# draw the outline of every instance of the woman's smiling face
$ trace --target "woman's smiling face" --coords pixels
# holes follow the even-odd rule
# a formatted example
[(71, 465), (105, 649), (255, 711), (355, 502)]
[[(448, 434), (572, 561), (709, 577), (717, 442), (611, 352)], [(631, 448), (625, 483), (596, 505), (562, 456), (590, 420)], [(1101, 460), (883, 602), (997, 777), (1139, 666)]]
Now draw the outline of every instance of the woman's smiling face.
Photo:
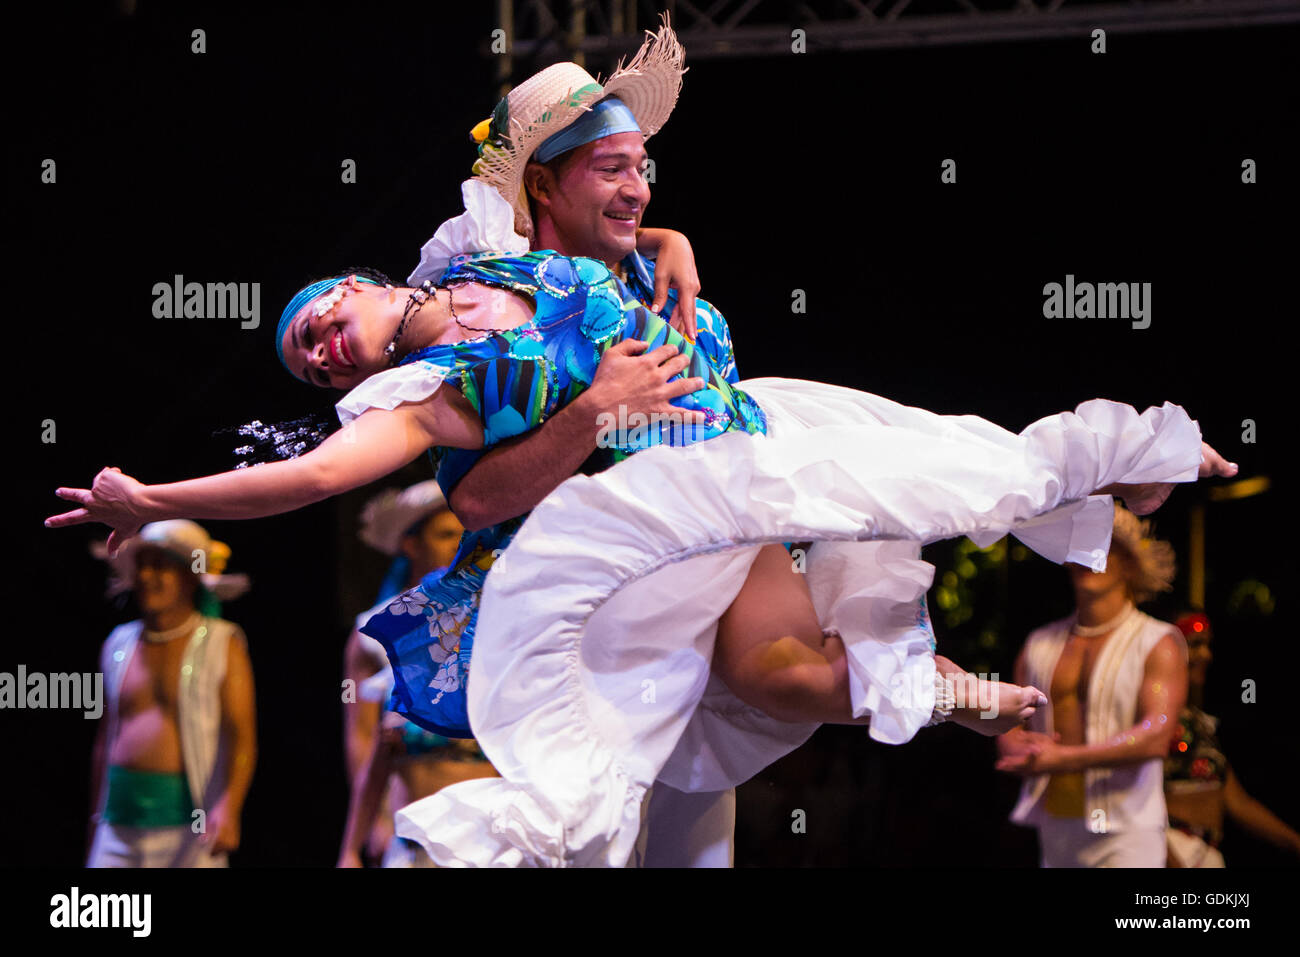
[(356, 277), (349, 277), (333, 289), (303, 306), (288, 324), (281, 344), (287, 368), (298, 378), (315, 386), (349, 390), (388, 365), (384, 350), (391, 340), (400, 319), (400, 309), (395, 308), (396, 298), (387, 288), (356, 281)]

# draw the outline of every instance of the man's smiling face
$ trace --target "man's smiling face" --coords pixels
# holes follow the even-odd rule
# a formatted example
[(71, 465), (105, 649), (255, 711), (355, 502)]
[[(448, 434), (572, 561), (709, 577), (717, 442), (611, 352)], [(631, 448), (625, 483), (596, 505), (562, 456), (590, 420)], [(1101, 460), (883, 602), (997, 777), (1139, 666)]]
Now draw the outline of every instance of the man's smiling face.
[(558, 251), (566, 255), (592, 257), (614, 264), (635, 250), (637, 229), (650, 199), (650, 190), (642, 172), (647, 162), (643, 133), (625, 131), (583, 145), (558, 158), (558, 162), (540, 168), (540, 176), (544, 185), (544, 197), (536, 200), (537, 215), (549, 217)]

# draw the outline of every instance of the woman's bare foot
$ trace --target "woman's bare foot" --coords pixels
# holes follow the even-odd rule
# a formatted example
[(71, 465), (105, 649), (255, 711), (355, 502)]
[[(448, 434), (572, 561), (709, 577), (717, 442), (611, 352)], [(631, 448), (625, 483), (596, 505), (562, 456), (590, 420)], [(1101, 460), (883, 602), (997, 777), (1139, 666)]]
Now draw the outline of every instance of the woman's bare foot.
[(955, 682), (956, 706), (948, 720), (974, 731), (990, 736), (1000, 735), (1021, 724), (1047, 703), (1047, 697), (1036, 688), (980, 679), (974, 681), (969, 676)]
[[(1174, 487), (1174, 483), (1158, 483), (1131, 485), (1117, 483), (1099, 490), (1103, 494), (1111, 494), (1121, 498), (1130, 512), (1140, 516), (1150, 514), (1160, 507), (1169, 496)], [(1214, 476), (1229, 478), (1237, 475), (1239, 468), (1237, 464), (1228, 462), (1213, 448), (1202, 442), (1202, 461), (1197, 475), (1201, 478)]]

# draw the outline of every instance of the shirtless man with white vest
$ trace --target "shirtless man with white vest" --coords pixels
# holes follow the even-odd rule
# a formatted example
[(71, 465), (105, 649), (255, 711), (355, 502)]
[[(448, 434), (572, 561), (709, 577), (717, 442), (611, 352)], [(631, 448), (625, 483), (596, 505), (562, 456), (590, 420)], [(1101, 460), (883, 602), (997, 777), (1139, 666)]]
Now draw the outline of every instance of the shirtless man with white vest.
[(1171, 588), (1175, 568), (1172, 547), (1149, 537), (1149, 525), (1117, 505), (1107, 571), (1095, 573), (1075, 564), (1067, 565), (1075, 592), (1077, 613), (1032, 632), (1016, 660), (1015, 681), (1049, 689), (1049, 705), (1030, 718), (1030, 730), (1016, 729), (1000, 737), (998, 769), (1026, 777), (1011, 820), (1038, 829), (1043, 867), (1165, 867), (1167, 817), (1163, 786), (1163, 761), (1187, 692), (1187, 648), (1178, 628), (1137, 611), (1136, 604)]
[(240, 819), (256, 758), (253, 677), (245, 641), (240, 627), (217, 616), (217, 599), (234, 597), (248, 587), (246, 577), (220, 574), (230, 550), (194, 522), (179, 520), (146, 524), (138, 538), (113, 556), (114, 580), (111, 590), (133, 588), (142, 617), (115, 628), (100, 653), (108, 705), (97, 735), (92, 773), (92, 835), (87, 867), (223, 867), (240, 842)]

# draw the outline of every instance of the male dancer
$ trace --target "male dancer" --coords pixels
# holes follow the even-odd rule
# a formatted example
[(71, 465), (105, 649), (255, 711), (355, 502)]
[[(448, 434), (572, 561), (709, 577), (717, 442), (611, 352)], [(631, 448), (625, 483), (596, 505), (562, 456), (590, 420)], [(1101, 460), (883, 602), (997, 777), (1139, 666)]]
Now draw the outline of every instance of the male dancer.
[(1181, 711), (1164, 764), (1164, 784), (1170, 824), (1167, 837), (1169, 867), (1206, 868), (1225, 867), (1220, 847), (1226, 817), (1260, 839), (1300, 857), (1300, 834), (1247, 792), (1221, 749), (1218, 738), (1218, 718), (1203, 711), (1207, 670), (1212, 658), (1212, 633), (1209, 618), (1202, 612), (1192, 612), (1179, 617), (1176, 624), (1187, 642), (1189, 659), (1187, 703)]
[[(648, 161), (643, 141), (666, 121), (680, 91), (683, 52), (667, 23), (624, 70), (617, 71), (603, 87), (575, 63), (556, 64), (517, 86), (474, 133), (481, 144), (475, 170), (513, 206), (516, 231), (529, 238), (529, 248), (600, 259), (615, 270), (639, 299), (683, 331), (727, 381), (739, 382), (726, 319), (709, 303), (693, 296), (698, 288), (684, 235), (638, 229), (651, 192), (642, 170)], [(438, 476), (453, 511), (468, 530), (488, 529), (524, 515), (571, 475), (613, 464), (598, 448), (598, 408), (582, 397), (531, 432), (484, 452), (451, 450), (444, 456)], [(731, 866), (734, 854), (735, 791), (687, 794), (660, 782), (649, 797), (642, 862), (645, 866)], [(635, 343), (623, 343), (605, 353), (596, 375), (630, 412), (680, 413), (668, 400), (702, 385), (696, 378), (667, 382), (687, 366), (686, 356), (673, 356), (670, 346), (639, 356)], [(670, 247), (680, 258), (685, 243), (686, 279), (676, 294), (638, 251), (638, 234), (660, 242), (660, 275)], [(407, 280), (413, 285), (438, 275), (429, 244), (420, 268)], [(570, 122), (553, 106), (558, 101), (593, 105)], [(656, 103), (635, 113), (628, 104)], [(509, 539), (503, 529), (500, 547)]]
[(1031, 731), (1016, 729), (1000, 737), (998, 768), (1026, 777), (1011, 820), (1038, 828), (1043, 867), (1165, 867), (1167, 822), (1162, 763), (1187, 693), (1187, 648), (1177, 628), (1138, 611), (1136, 605), (1173, 586), (1174, 556), (1168, 543), (1149, 538), (1149, 524), (1116, 504), (1113, 537), (1106, 571), (1096, 573), (1076, 564), (1067, 564), (1075, 592), (1076, 613), (1031, 633), (1016, 662), (1016, 679), (1048, 690), (1049, 704), (1030, 719)]
[[(131, 577), (142, 618), (115, 628), (103, 646), (101, 661), (109, 703), (97, 736), (92, 774), (94, 831), (87, 867), (223, 867), (240, 842), (240, 817), (256, 761), (253, 676), (241, 628), (216, 616), (215, 597), (236, 597), (248, 584), (242, 576), (221, 576), (229, 550), (193, 521), (173, 520), (148, 525), (114, 559), (117, 584)], [(192, 571), (201, 556), (208, 572)]]

